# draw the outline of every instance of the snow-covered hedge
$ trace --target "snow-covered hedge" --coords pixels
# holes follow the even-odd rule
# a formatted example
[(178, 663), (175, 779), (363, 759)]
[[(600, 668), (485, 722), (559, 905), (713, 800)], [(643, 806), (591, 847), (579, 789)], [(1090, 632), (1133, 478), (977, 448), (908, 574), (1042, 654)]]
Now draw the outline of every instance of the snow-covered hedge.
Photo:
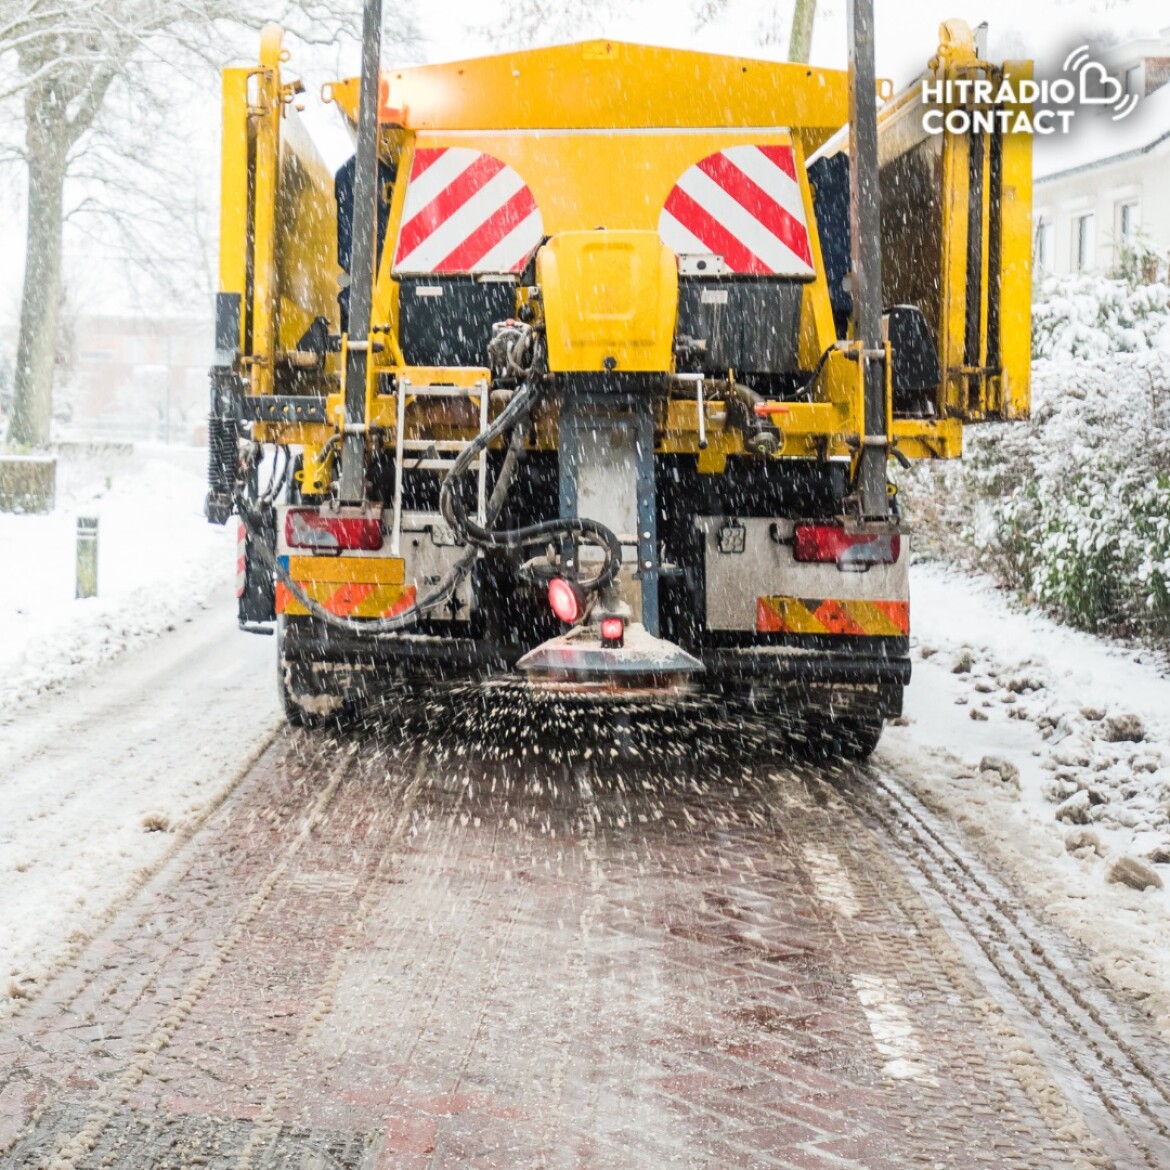
[(917, 470), (905, 480), (910, 514), (922, 531), (919, 548), (990, 569), (1006, 584), (1085, 629), (1170, 636), (1170, 353), (1155, 350), (1137, 354), (1121, 353), (1088, 361), (1036, 361), (1033, 371), (1033, 416), (1030, 422), (968, 428), (963, 464)]
[(1032, 354), (1037, 359), (1081, 358), (1092, 359), (1105, 357), (1113, 353), (1133, 353), (1166, 346), (1170, 338), (1170, 285), (1163, 283), (1144, 284), (1092, 275), (1048, 277), (1038, 284), (1033, 309)]
[(1089, 276), (1048, 278), (1037, 284), (1033, 315), (1032, 419), (1028, 422), (967, 428), (962, 462), (918, 467), (900, 477), (903, 499), (915, 526), (916, 553), (984, 567), (1022, 595), (1087, 629), (1170, 637), (1170, 284)]

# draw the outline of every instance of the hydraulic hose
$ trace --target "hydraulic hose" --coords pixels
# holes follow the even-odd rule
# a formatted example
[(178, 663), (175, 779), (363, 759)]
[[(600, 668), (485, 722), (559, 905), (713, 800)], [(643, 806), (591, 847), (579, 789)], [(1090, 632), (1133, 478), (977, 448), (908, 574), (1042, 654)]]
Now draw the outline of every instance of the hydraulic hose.
[[(529, 416), (541, 393), (532, 376), (532, 366), (521, 361), (532, 349), (532, 330), (520, 325), (505, 339), (507, 366), (521, 378), (520, 386), (494, 422), (462, 450), (442, 482), (439, 507), (444, 519), (469, 546), (434, 589), (400, 613), (388, 618), (353, 620), (332, 613), (315, 601), (292, 577), (262, 537), (262, 512), (274, 504), (269, 491), (253, 505), (241, 495), (236, 498), (237, 509), (263, 562), (293, 597), (314, 617), (332, 627), (368, 636), (394, 633), (415, 622), (420, 615), (448, 601), (472, 567), (481, 549), (515, 550), (564, 538), (579, 538), (604, 550), (605, 561), (597, 575), (579, 583), (587, 592), (600, 591), (615, 580), (622, 566), (622, 547), (616, 535), (599, 522), (587, 519), (559, 519), (496, 532), (492, 526), (501, 513), (523, 452)], [(483, 525), (470, 516), (457, 490), (459, 479), (488, 446), (511, 428), (508, 451), (487, 505)], [(280, 482), (284, 481), (289, 462), (287, 458)]]
[(587, 519), (558, 519), (498, 532), (477, 523), (468, 513), (455, 488), (459, 476), (463, 474), (482, 450), (511, 424), (514, 418), (528, 415), (539, 397), (539, 389), (529, 380), (515, 395), (493, 425), (461, 452), (443, 483), (440, 498), (440, 510), (447, 523), (468, 543), (484, 548), (514, 550), (567, 537), (578, 537), (601, 548), (606, 554), (605, 562), (596, 576), (580, 583), (586, 591), (598, 591), (613, 581), (620, 571), (622, 563), (622, 547), (616, 535), (599, 522)]
[[(297, 583), (262, 537), (262, 512), (271, 505), (271, 500), (261, 499), (254, 504), (239, 496), (236, 502), (237, 510), (252, 540), (251, 545), (274, 576), (310, 614), (331, 627), (368, 636), (393, 634), (418, 620), (421, 615), (447, 601), (473, 566), (478, 554), (476, 547), (467, 549), (432, 591), (398, 614), (388, 618), (355, 620), (342, 617), (325, 609)], [(517, 425), (486, 509), (486, 523), (491, 525), (502, 510), (516, 472), (523, 448), (526, 428)]]

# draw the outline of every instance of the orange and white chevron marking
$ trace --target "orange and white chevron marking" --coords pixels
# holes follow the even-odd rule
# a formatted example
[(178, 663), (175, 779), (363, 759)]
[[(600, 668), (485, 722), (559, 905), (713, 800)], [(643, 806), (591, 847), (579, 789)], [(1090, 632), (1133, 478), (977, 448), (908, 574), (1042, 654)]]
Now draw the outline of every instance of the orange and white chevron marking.
[(531, 191), (516, 170), (489, 154), (467, 147), (419, 148), (414, 154), (395, 256), (394, 271), (401, 274), (460, 273), (507, 273), (520, 271), (543, 237), (543, 221)]
[[(294, 557), (283, 558), (290, 575), (299, 587), (315, 602), (336, 616), (354, 618), (382, 618), (395, 616), (413, 604), (417, 596), (416, 587), (404, 583), (404, 561), (399, 558), (324, 557)], [(276, 609), (279, 614), (304, 615), (310, 612), (281, 581), (276, 585)]]
[(706, 157), (683, 173), (668, 196), (660, 216), (659, 233), (663, 242), (680, 256), (716, 254), (721, 257), (728, 273), (809, 277), (815, 275), (804, 205), (792, 147), (783, 145), (744, 145), (730, 147)]
[[(298, 582), (299, 587), (314, 601), (330, 613), (346, 618), (384, 618), (396, 616), (415, 602), (417, 593), (414, 586), (391, 586), (368, 583), (351, 583), (343, 584), (315, 582)], [(276, 613), (291, 615), (306, 615), (310, 611), (295, 598), (283, 583), (278, 582), (276, 588)]]
[(894, 601), (811, 599), (777, 596), (762, 596), (757, 599), (756, 631), (760, 633), (774, 633), (905, 636), (909, 634), (909, 601)]

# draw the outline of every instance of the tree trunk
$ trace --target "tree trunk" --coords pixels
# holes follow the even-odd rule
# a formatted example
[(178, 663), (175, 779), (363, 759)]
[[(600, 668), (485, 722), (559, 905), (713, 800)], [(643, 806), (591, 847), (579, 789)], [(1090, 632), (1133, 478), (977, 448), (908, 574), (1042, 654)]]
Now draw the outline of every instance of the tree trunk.
[(66, 168), (64, 151), (48, 148), (28, 152), (28, 213), (26, 259), (9, 442), (19, 448), (43, 448), (49, 443), (53, 401), (53, 386), (62, 284), (62, 241), (64, 222), (63, 194)]
[(788, 57), (791, 62), (809, 62), (811, 44), (816, 12), (816, 0), (795, 0)]

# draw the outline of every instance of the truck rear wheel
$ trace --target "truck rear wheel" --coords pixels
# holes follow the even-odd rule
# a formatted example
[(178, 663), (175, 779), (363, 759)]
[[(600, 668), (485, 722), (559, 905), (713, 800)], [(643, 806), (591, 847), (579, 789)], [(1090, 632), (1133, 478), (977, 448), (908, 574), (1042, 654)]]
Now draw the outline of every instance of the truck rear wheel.
[(846, 760), (863, 761), (869, 758), (878, 745), (884, 726), (884, 718), (877, 713), (867, 716), (855, 716), (828, 724), (828, 739), (832, 754)]
[(886, 720), (900, 715), (902, 710), (903, 687), (899, 685), (883, 686), (859, 686), (826, 690), (818, 700), (816, 691), (810, 693), (808, 706), (801, 712), (798, 736), (802, 749), (817, 757), (834, 757), (854, 761), (865, 761), (878, 746)]
[(287, 619), (281, 616), (277, 624), (277, 676), (278, 692), (286, 719), (291, 725), (310, 729), (322, 727), (341, 718), (345, 707), (344, 699), (339, 695), (331, 695), (312, 685), (312, 666), (288, 654)]

